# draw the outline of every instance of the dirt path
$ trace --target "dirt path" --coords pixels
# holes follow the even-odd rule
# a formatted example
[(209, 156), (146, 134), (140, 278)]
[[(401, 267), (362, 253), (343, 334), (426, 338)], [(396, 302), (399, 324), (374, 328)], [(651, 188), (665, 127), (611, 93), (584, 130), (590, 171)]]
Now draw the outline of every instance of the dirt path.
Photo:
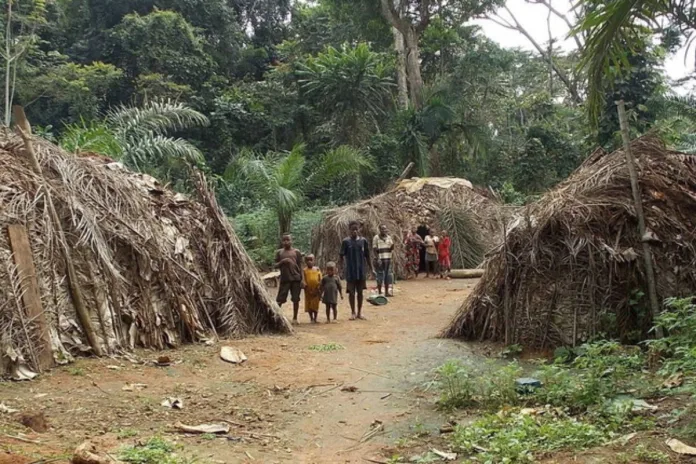
[[(364, 458), (383, 455), (382, 450), (417, 424), (436, 429), (442, 419), (433, 408), (433, 393), (428, 386), (435, 368), (451, 357), (475, 359), (468, 345), (435, 338), (471, 289), (474, 281), (420, 281), (400, 283), (396, 297), (385, 307), (366, 306), (367, 321), (347, 322), (348, 306), (345, 301), (339, 310), (339, 324), (306, 324), (300, 325), (295, 336), (269, 336), (224, 343), (237, 346), (250, 358), (242, 367), (229, 365), (218, 359), (219, 346), (192, 346), (166, 353), (172, 358), (172, 365), (164, 368), (117, 359), (83, 360), (26, 384), (0, 384), (0, 398), (7, 406), (25, 411), (42, 410), (52, 427), (48, 434), (30, 434), (9, 415), (0, 413), (0, 431), (12, 435), (26, 432), (29, 439), (42, 441), (38, 446), (0, 436), (0, 452), (13, 453), (8, 458), (20, 464), (19, 454), (27, 456), (25, 462), (71, 452), (82, 440), (100, 437), (103, 446), (113, 449), (160, 433), (184, 446), (185, 452), (196, 456), (202, 462), (237, 463), (243, 462), (344, 463), (366, 462)], [(172, 433), (172, 426), (178, 422), (191, 425), (227, 420), (233, 423), (229, 438), (204, 439)], [(159, 405), (166, 396), (183, 399), (183, 410), (170, 410)], [(378, 420), (385, 431), (366, 442), (359, 442)], [(312, 345), (338, 344), (344, 349), (323, 352), (309, 349)], [(139, 359), (154, 360), (159, 353), (138, 352)], [(124, 391), (126, 384), (147, 384), (142, 390)], [(355, 391), (342, 391), (353, 386)]]

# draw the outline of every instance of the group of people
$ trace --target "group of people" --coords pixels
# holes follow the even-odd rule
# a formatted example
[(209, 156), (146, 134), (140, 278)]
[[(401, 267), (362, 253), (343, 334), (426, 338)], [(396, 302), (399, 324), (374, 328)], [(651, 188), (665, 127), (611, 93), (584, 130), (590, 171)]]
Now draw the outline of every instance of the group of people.
[(405, 234), (404, 244), (406, 249), (406, 257), (407, 261), (406, 266), (407, 278), (417, 278), (420, 273), (421, 263), (421, 250), (424, 250), (426, 278), (435, 277), (444, 278), (448, 278), (451, 271), (451, 239), (447, 231), (442, 231), (441, 236), (436, 235), (433, 231), (429, 231), (427, 235), (423, 238), (418, 233), (415, 228)]
[[(290, 296), (293, 306), (293, 324), (298, 324), (299, 306), (302, 289), (305, 293), (305, 310), (309, 315), (312, 323), (317, 323), (320, 304), (324, 303), (327, 323), (337, 320), (338, 301), (343, 299), (343, 285), (337, 273), (339, 268), (343, 270), (351, 311), (350, 320), (364, 320), (363, 312), (364, 292), (367, 288), (368, 271), (375, 275), (378, 293), (393, 297), (394, 273), (392, 260), (395, 244), (385, 224), (379, 227), (379, 232), (373, 239), (371, 248), (366, 238), (360, 235), (361, 224), (353, 220), (349, 225), (350, 235), (342, 241), (339, 257), (339, 266), (334, 262), (327, 262), (325, 273), (316, 267), (314, 255), (310, 254), (303, 258), (302, 253), (293, 247), (291, 234), (284, 234), (281, 241), (282, 248), (276, 252), (275, 265), (280, 271), (280, 280), (277, 302), (282, 306)], [(418, 235), (415, 229), (407, 234), (405, 241), (408, 274), (417, 277), (420, 269), (420, 249), (425, 249), (426, 277), (439, 273), (443, 278), (450, 269), (450, 248), (451, 242), (447, 233), (443, 231), (442, 238), (430, 233), (424, 239)]]

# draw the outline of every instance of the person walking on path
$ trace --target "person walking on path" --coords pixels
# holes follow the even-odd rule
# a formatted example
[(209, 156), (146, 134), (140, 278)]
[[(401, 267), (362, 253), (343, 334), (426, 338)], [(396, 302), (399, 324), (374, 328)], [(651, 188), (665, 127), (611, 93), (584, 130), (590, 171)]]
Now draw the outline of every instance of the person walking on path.
[(333, 310), (333, 319), (335, 323), (337, 319), (337, 313), (338, 297), (343, 298), (342, 284), (340, 278), (335, 274), (336, 270), (336, 264), (332, 262), (327, 263), (326, 275), (322, 278), (320, 288), (322, 299), (326, 307), (327, 324), (331, 322), (331, 310)]
[(420, 265), (420, 251), (424, 243), (422, 237), (417, 232), (416, 228), (414, 228), (406, 233), (406, 237), (404, 241), (406, 258), (406, 266), (407, 278), (417, 278), (419, 273)]
[[(370, 259), (370, 248), (366, 239), (360, 235), (360, 224), (356, 221), (351, 221), (349, 225), (351, 235), (343, 240), (340, 253), (340, 264), (343, 270), (346, 283), (346, 287), (349, 295), (349, 302), (351, 309), (351, 320), (359, 319), (364, 320), (362, 310), (367, 277), (367, 268), (372, 266)], [(356, 312), (356, 297), (357, 299), (357, 315)]]
[(299, 305), (301, 293), (304, 283), (302, 268), (302, 256), (301, 252), (292, 246), (292, 236), (287, 233), (283, 235), (281, 241), (283, 247), (276, 252), (275, 261), (275, 267), (280, 270), (280, 280), (279, 289), (277, 297), (277, 303), (281, 306), (286, 302), (289, 293), (293, 304), (293, 324), (298, 324)]
[[(382, 292), (382, 286), (384, 283), (384, 294), (387, 296), (393, 296), (393, 279), (391, 274), (392, 270), (392, 258), (394, 247), (394, 243), (392, 238), (388, 233), (388, 229), (386, 225), (379, 225), (379, 234), (374, 236), (373, 241), (373, 251), (378, 263), (376, 275), (378, 291), (381, 296)], [(390, 284), (392, 287), (392, 293), (388, 292)]]
[(450, 254), (451, 244), (451, 239), (449, 236), (448, 232), (443, 230), (442, 235), (438, 248), (438, 252), (440, 272), (440, 278), (449, 278), (449, 274), (451, 270), (451, 258)]
[(305, 259), (306, 267), (303, 273), (304, 279), (305, 301), (305, 312), (309, 313), (311, 323), (317, 323), (317, 319), (321, 295), (320, 287), (322, 279), (322, 274), (320, 270), (314, 266), (315, 258), (313, 254), (308, 254)]

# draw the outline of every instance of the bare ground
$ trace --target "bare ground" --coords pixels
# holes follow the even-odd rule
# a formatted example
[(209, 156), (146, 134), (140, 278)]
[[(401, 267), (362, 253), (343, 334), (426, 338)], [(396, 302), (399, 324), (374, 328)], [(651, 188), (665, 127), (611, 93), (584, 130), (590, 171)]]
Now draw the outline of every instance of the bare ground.
[[(159, 368), (151, 363), (160, 353), (141, 351), (136, 355), (144, 364), (121, 359), (83, 359), (72, 365), (55, 370), (28, 384), (0, 383), (0, 401), (22, 412), (42, 411), (52, 428), (47, 433), (35, 434), (16, 422), (16, 415), (0, 414), (0, 464), (40, 462), (41, 458), (55, 459), (69, 455), (85, 439), (97, 439), (100, 446), (116, 453), (120, 447), (160, 434), (183, 445), (186, 454), (202, 462), (353, 463), (384, 459), (397, 439), (409, 435), (414, 424), (421, 424), (420, 429), (437, 430), (445, 419), (433, 408), (435, 397), (430, 385), (435, 368), (450, 358), (476, 359), (469, 344), (435, 338), (472, 288), (474, 281), (419, 280), (399, 283), (397, 295), (385, 308), (366, 305), (367, 321), (348, 322), (349, 309), (346, 301), (339, 306), (339, 323), (310, 325), (305, 314), (295, 336), (266, 336), (205, 346), (190, 346), (165, 353), (172, 358), (172, 366)], [(229, 437), (209, 439), (175, 433), (172, 427), (178, 422), (190, 425), (223, 421), (232, 422)], [(232, 345), (244, 351), (250, 360), (237, 367), (219, 360), (220, 345)], [(166, 409), (159, 404), (168, 396), (182, 399), (183, 410)], [(311, 345), (340, 344), (344, 349), (326, 352), (310, 350)], [(141, 390), (123, 391), (127, 384), (146, 384)], [(11, 438), (7, 435), (39, 442), (35, 444)], [(372, 429), (380, 432), (373, 436), (367, 435)], [(52, 462), (69, 462), (62, 458)], [(355, 391), (342, 391), (353, 386)]]
[[(21, 411), (15, 414), (0, 413), (0, 464), (31, 464), (68, 463), (77, 445), (88, 439), (115, 457), (121, 448), (157, 435), (181, 445), (181, 453), (199, 463), (384, 463), (397, 454), (406, 459), (435, 448), (446, 449), (446, 439), (438, 431), (450, 418), (464, 424), (474, 419), (464, 411), (451, 418), (434, 408), (438, 393), (432, 383), (434, 369), (451, 357), (473, 363), (485, 362), (484, 355), (491, 354), (491, 347), (436, 338), (474, 285), (474, 281), (419, 280), (399, 283), (397, 296), (385, 307), (366, 306), (367, 321), (348, 322), (349, 309), (346, 301), (339, 306), (339, 324), (309, 324), (305, 315), (294, 336), (269, 336), (186, 347), (168, 352), (138, 351), (134, 359), (83, 359), (72, 365), (53, 370), (30, 383), (0, 383), (0, 403)], [(646, 431), (626, 447), (606, 447), (578, 453), (563, 453), (540, 460), (548, 464), (576, 463), (593, 464), (635, 461), (626, 458), (639, 440), (651, 449), (667, 451), (662, 434)], [(194, 425), (227, 421), (231, 427), (229, 435), (216, 438), (179, 434), (174, 424)], [(43, 412), (50, 426), (48, 433), (35, 433), (18, 423), (20, 413)], [(220, 347), (226, 345), (238, 347), (250, 358), (240, 367), (223, 362), (219, 357)], [(183, 410), (164, 408), (160, 403), (171, 396), (183, 400)], [(156, 367), (153, 362), (161, 355), (168, 355), (173, 363), (167, 367)], [(337, 344), (343, 348), (335, 351), (314, 351), (311, 346)], [(686, 458), (671, 455), (671, 462), (692, 462)]]

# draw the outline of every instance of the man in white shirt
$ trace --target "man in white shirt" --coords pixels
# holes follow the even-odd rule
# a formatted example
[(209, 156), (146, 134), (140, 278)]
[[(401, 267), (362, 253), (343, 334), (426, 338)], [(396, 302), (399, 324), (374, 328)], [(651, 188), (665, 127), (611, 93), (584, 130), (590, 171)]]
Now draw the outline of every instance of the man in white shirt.
[[(394, 247), (394, 243), (392, 238), (388, 233), (387, 225), (380, 225), (379, 229), (380, 233), (373, 238), (373, 249), (376, 259), (376, 274), (378, 290), (380, 295), (382, 294), (382, 284), (384, 284), (385, 296), (393, 296), (392, 258)], [(390, 294), (389, 287), (390, 283), (392, 287), (392, 291)]]
[(438, 252), (439, 238), (434, 232), (430, 232), (424, 239), (426, 268), (426, 278), (429, 278), (431, 274), (436, 278), (438, 274)]

